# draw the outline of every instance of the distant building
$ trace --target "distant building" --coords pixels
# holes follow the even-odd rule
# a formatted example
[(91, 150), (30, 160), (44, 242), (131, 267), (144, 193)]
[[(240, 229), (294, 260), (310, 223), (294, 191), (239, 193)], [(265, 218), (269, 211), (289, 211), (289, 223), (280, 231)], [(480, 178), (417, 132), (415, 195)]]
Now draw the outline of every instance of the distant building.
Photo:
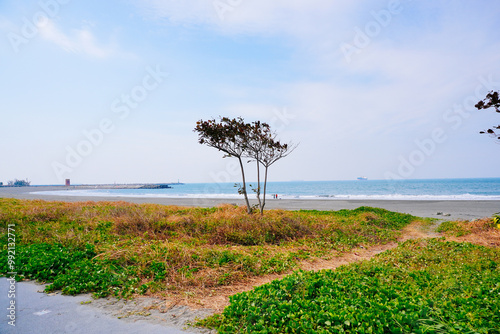
[(66, 179), (65, 181), (65, 185), (68, 186), (70, 186), (70, 179)]

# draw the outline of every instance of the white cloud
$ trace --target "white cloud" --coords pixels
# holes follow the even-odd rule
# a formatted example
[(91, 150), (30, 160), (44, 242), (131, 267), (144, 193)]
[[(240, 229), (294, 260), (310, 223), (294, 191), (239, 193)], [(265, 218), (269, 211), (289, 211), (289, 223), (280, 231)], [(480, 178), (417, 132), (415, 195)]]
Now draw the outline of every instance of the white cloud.
[(340, 0), (334, 2), (327, 0), (276, 0), (272, 1), (262, 0), (187, 0), (183, 1), (173, 0), (141, 0), (141, 4), (152, 17), (165, 19), (174, 24), (185, 25), (206, 25), (217, 28), (226, 33), (255, 32), (268, 34), (283, 33), (295, 35), (300, 35), (307, 31), (314, 31), (344, 21), (346, 17), (345, 13), (358, 5), (352, 5), (352, 1)]
[(70, 36), (66, 34), (58, 28), (52, 20), (48, 20), (45, 24), (39, 26), (39, 31), (42, 38), (57, 45), (68, 52), (78, 53), (82, 53), (92, 57), (101, 58), (107, 58), (116, 54), (117, 50), (115, 46), (102, 46), (98, 45), (92, 32), (86, 29), (74, 30)]

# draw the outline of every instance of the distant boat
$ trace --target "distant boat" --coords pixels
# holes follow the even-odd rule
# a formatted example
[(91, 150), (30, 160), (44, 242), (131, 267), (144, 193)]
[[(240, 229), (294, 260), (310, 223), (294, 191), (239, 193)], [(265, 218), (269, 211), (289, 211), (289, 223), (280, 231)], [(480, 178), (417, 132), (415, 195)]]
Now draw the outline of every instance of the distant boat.
[(357, 180), (362, 180), (363, 181), (368, 180), (368, 178), (364, 176), (360, 177), (358, 177)]

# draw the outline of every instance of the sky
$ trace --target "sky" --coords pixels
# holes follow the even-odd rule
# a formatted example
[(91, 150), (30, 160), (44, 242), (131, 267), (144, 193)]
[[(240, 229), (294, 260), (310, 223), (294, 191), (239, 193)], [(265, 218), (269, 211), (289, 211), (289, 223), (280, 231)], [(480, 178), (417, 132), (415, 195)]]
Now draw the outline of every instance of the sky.
[[(33, 185), (62, 184), (66, 178), (73, 184), (187, 182), (238, 182), (240, 178), (237, 162), (214, 149), (199, 144), (194, 129), (197, 121), (223, 116), (242, 117), (249, 122), (258, 120), (269, 123), (282, 141), (299, 144), (294, 152), (271, 167), (269, 181), (353, 180), (360, 176), (376, 179), (410, 179), (500, 177), (500, 144), (493, 139), (478, 132), (500, 123), (500, 115), (491, 110), (479, 111), (473, 106), (491, 90), (500, 90), (500, 2), (488, 0), (399, 1), (305, 0), (116, 0), (103, 1), (51, 0), (25, 1), (1, 0), (0, 5), (0, 76), (1, 84), (0, 153), (0, 182), (28, 178)], [(254, 164), (246, 164), (248, 179), (255, 179)]]

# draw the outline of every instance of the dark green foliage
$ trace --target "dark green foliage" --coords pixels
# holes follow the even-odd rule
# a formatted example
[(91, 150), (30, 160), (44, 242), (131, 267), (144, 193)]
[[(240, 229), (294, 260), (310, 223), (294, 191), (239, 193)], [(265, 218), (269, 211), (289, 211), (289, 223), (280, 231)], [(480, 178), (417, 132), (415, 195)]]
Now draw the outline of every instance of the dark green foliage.
[(218, 328), (219, 333), (455, 333), (500, 333), (500, 251), (466, 243), (445, 242), (438, 240), (423, 241), (407, 241), (394, 250), (380, 255), (371, 261), (342, 267), (334, 271), (307, 272), (299, 271), (284, 278), (231, 297), (231, 303), (223, 313), (202, 321), (202, 325)]
[(96, 256), (93, 247), (89, 245), (82, 250), (66, 248), (59, 244), (52, 245), (43, 243), (26, 246), (21, 246), (17, 247), (17, 255), (16, 259), (18, 263), (23, 265), (19, 267), (18, 273), (20, 278), (27, 278), (45, 281), (51, 280), (61, 273), (65, 272), (71, 264), (78, 263)]
[[(17, 273), (16, 280), (32, 279), (44, 282), (54, 282), (47, 287), (46, 291), (62, 290), (63, 293), (73, 295), (81, 293), (91, 292), (100, 297), (112, 294), (124, 296), (130, 293), (130, 286), (137, 282), (130, 278), (131, 268), (125, 268), (112, 262), (93, 259), (96, 255), (93, 245), (87, 245), (82, 249), (66, 248), (59, 244), (44, 244), (22, 245), (16, 247), (16, 269)], [(0, 261), (0, 273), (10, 272), (5, 261)], [(3, 259), (7, 257), (7, 250), (1, 250), (0, 255)]]
[[(497, 113), (500, 113), (500, 100), (499, 96), (500, 92), (498, 91), (491, 91), (487, 94), (485, 99), (478, 102), (475, 106), (478, 110), (494, 108)], [(500, 135), (496, 130), (500, 130), (500, 125), (496, 125), (491, 128), (480, 132), (482, 134), (488, 134), (500, 141)]]

